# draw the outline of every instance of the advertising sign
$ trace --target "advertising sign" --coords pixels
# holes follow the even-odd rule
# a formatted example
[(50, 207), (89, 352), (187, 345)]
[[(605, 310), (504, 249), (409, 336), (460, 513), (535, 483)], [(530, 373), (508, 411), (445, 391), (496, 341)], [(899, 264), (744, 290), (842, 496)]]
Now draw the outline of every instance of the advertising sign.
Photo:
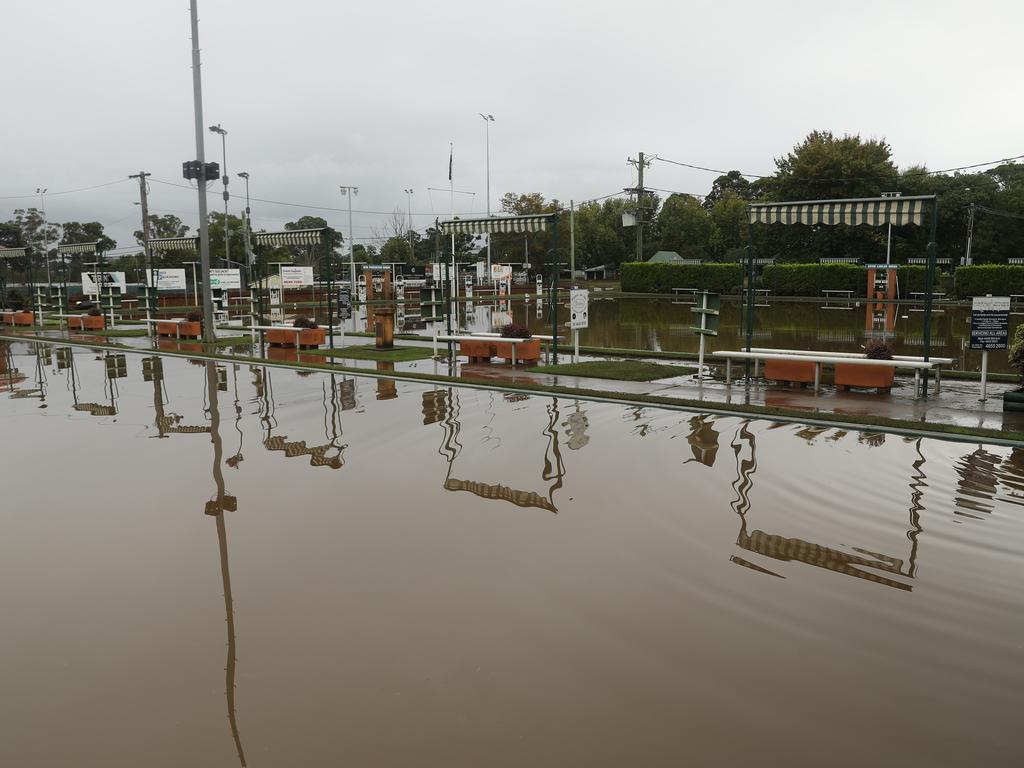
[(510, 265), (492, 264), (491, 273), (491, 280), (497, 282), (502, 282), (511, 278), (512, 272), (512, 268)]
[(210, 288), (215, 290), (232, 289), (241, 289), (240, 269), (214, 269), (210, 268)]
[[(152, 272), (157, 291), (166, 290), (186, 290), (186, 273), (185, 269), (153, 269)], [(144, 280), (146, 285), (149, 286), (150, 278), (150, 273), (148, 270), (144, 272)]]
[(582, 329), (588, 327), (589, 304), (589, 291), (586, 289), (572, 289), (569, 291), (570, 319), (569, 327), (572, 329)]
[(351, 319), (352, 315), (352, 306), (351, 291), (349, 286), (344, 286), (339, 289), (337, 305), (339, 320), (344, 320)]
[(542, 296), (544, 287), (544, 277), (540, 274), (536, 274), (536, 294), (538, 297)]
[(282, 286), (285, 288), (296, 288), (309, 286), (313, 286), (313, 268), (310, 266), (281, 266), (281, 274)]
[[(101, 272), (104, 287), (113, 287), (123, 294), (126, 292), (126, 281), (124, 272)], [(81, 280), (83, 293), (88, 294), (97, 294), (95, 274), (97, 273), (83, 271), (81, 274)]]
[(986, 296), (973, 298), (971, 313), (970, 349), (993, 350), (999, 350), (1006, 349), (1008, 345), (1008, 321), (1010, 309), (1010, 297), (999, 297)]
[(483, 283), (487, 278), (487, 265), (485, 261), (478, 261), (475, 263), (476, 275), (477, 281)]

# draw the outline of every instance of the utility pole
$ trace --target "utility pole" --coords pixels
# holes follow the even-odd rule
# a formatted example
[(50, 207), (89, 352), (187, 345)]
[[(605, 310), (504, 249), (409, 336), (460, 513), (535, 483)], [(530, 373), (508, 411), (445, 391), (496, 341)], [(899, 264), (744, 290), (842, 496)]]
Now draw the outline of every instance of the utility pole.
[(191, 23), (195, 134), (197, 162), (199, 170), (199, 177), (197, 181), (199, 226), (200, 265), (201, 279), (204, 285), (202, 293), (203, 333), (204, 341), (212, 343), (215, 339), (215, 332), (211, 294), (209, 289), (210, 273), (210, 261), (206, 181), (206, 170), (204, 140), (200, 50), (199, 41), (197, 0), (190, 0), (190, 19)]
[(652, 164), (653, 160), (645, 158), (645, 152), (639, 152), (637, 161), (628, 157), (627, 162), (637, 168), (638, 174), (637, 186), (631, 189), (627, 188), (623, 191), (635, 194), (636, 198), (637, 256), (637, 261), (643, 261), (643, 228), (645, 209), (645, 199), (647, 192), (644, 186), (644, 169)]
[(150, 298), (152, 293), (156, 291), (149, 246), (150, 234), (150, 224), (148, 216), (148, 205), (146, 177), (152, 174), (140, 170), (139, 174), (129, 175), (130, 179), (138, 179), (139, 183), (144, 255), (144, 269), (148, 274), (148, 286), (146, 292), (146, 318), (151, 319), (151, 307), (156, 308)]
[(971, 203), (968, 207), (968, 229), (965, 258), (965, 265), (972, 265), (971, 255), (975, 210), (975, 204)]

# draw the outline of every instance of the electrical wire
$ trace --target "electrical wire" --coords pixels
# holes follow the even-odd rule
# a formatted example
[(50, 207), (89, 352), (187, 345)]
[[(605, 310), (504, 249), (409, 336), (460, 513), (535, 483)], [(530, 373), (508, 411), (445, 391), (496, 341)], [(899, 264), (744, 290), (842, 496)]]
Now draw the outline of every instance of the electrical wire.
[[(48, 197), (53, 196), (70, 194), (98, 189), (129, 181), (129, 179), (125, 178), (101, 184), (75, 189), (52, 192), (47, 191), (44, 195)], [(34, 194), (5, 196), (0, 197), (0, 200), (21, 199), (27, 199), (40, 197), (39, 193)]]

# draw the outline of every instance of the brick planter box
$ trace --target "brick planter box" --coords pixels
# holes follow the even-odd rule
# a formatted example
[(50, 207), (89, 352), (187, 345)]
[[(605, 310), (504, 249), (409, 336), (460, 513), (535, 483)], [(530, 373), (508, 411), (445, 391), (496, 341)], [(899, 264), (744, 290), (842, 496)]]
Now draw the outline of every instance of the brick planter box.
[(6, 324), (13, 325), (13, 320), (14, 312), (9, 310), (4, 311), (0, 312), (0, 324)]
[(815, 382), (815, 363), (811, 361), (764, 360), (764, 378), (771, 380), (798, 383), (802, 385)]
[(541, 346), (540, 339), (533, 339), (516, 344), (496, 338), (492, 341), (494, 355), (511, 361), (513, 354), (512, 349), (515, 345), (515, 358), (517, 363), (530, 364), (539, 362)]
[(158, 336), (175, 337), (198, 339), (202, 334), (202, 325), (201, 321), (191, 321), (178, 324), (170, 322), (158, 322), (156, 326)]
[(269, 345), (285, 347), (315, 348), (326, 342), (326, 328), (304, 328), (298, 333), (289, 329), (281, 328), (266, 331), (266, 340)]
[(893, 385), (895, 373), (895, 368), (888, 365), (862, 365), (836, 364), (834, 381), (837, 388), (845, 390), (853, 387), (876, 388), (883, 392), (888, 393)]
[(79, 317), (68, 317), (68, 326), (69, 330), (105, 330), (105, 316), (84, 315)]
[(466, 356), (470, 363), (490, 363), (493, 356), (495, 355), (494, 346), (490, 340), (480, 339), (482, 340), (464, 340), (459, 342), (460, 353)]
[(18, 326), (31, 326), (34, 322), (34, 316), (32, 312), (26, 311), (13, 312), (13, 325)]

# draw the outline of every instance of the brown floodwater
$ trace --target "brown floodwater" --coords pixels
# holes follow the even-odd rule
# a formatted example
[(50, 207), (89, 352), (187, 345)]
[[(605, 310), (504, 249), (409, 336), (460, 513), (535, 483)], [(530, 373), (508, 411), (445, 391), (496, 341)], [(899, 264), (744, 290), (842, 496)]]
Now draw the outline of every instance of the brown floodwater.
[(1024, 450), (469, 389), (89, 351), (17, 343), (0, 347), (0, 616), (0, 766), (577, 766), (784, 765), (1016, 766), (1024, 763)]

